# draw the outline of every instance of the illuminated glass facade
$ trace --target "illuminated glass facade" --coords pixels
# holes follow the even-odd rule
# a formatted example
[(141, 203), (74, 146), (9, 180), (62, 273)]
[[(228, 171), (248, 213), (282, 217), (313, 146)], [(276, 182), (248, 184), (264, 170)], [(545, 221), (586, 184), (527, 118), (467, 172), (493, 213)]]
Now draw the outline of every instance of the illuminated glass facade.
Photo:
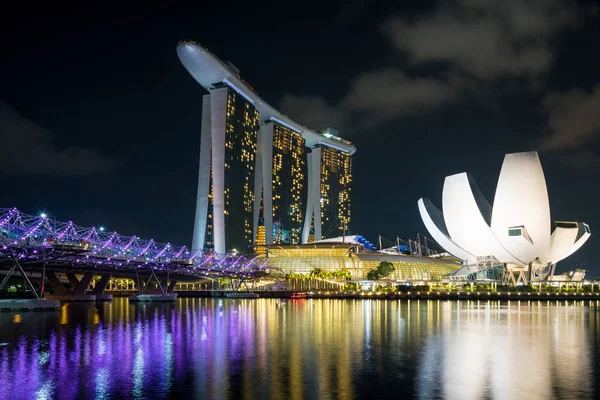
[(322, 231), (322, 238), (342, 236), (344, 232), (350, 233), (351, 205), (352, 159), (349, 154), (327, 147), (321, 147), (320, 182), (321, 219)]
[(460, 269), (461, 265), (449, 260), (400, 255), (388, 255), (377, 253), (357, 253), (352, 246), (337, 244), (315, 244), (311, 245), (289, 246), (268, 246), (266, 254), (259, 256), (265, 259), (265, 265), (279, 269), (284, 274), (294, 273), (299, 274), (308, 274), (315, 269), (320, 269), (326, 272), (332, 272), (347, 268), (351, 274), (353, 280), (365, 280), (369, 271), (376, 268), (383, 261), (391, 262), (396, 270), (388, 277), (393, 280), (423, 280), (438, 281), (443, 279), (447, 275)]
[[(226, 248), (228, 252), (235, 249), (239, 252), (251, 252), (253, 236), (252, 229), (252, 210), (254, 199), (254, 186), (255, 162), (257, 147), (257, 135), (259, 127), (259, 113), (252, 104), (228, 87), (226, 108), (225, 129), (224, 195), (225, 209), (225, 238)], [(211, 176), (205, 248), (213, 248), (213, 218), (212, 213), (213, 207), (214, 189), (211, 170)]]
[(285, 127), (275, 124), (273, 131), (273, 165), (272, 170), (273, 226), (273, 244), (295, 244), (300, 243), (303, 218), (303, 214), (306, 191), (306, 169), (305, 142), (301, 135)]

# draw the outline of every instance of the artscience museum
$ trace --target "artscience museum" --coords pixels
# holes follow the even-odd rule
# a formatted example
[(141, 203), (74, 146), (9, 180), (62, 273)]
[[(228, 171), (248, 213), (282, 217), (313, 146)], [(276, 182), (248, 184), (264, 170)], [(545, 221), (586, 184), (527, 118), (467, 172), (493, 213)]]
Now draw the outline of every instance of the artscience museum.
[(442, 210), (438, 209), (428, 198), (418, 199), (418, 208), (425, 226), (434, 240), (449, 253), (465, 262), (465, 267), (456, 274), (470, 274), (497, 268), (504, 282), (514, 284), (553, 279), (556, 263), (576, 252), (591, 236), (590, 226), (582, 222), (560, 221), (552, 222), (548, 194), (544, 174), (537, 152), (506, 154), (501, 170), (492, 207), (483, 196), (472, 177), (467, 172), (445, 177), (442, 195)]

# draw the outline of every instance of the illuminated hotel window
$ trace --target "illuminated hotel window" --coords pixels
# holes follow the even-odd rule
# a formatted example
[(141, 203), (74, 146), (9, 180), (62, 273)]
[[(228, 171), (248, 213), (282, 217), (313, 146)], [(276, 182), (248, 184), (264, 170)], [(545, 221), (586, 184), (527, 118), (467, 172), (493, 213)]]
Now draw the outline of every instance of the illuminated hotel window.
[(300, 134), (274, 123), (273, 128), (272, 188), (273, 230), (273, 239), (275, 243), (296, 244), (300, 242), (302, 227), (305, 192), (304, 174), (305, 167), (305, 151), (304, 140)]
[[(254, 200), (254, 165), (259, 114), (252, 105), (234, 91), (229, 88), (227, 99), (225, 117), (225, 157), (224, 170), (225, 230), (225, 240), (227, 249), (235, 248), (244, 250), (252, 241), (252, 204)], [(211, 177), (208, 214), (208, 221), (212, 222), (213, 204), (213, 192), (212, 177), (213, 167), (211, 164)], [(207, 224), (206, 245), (212, 245), (212, 224)]]

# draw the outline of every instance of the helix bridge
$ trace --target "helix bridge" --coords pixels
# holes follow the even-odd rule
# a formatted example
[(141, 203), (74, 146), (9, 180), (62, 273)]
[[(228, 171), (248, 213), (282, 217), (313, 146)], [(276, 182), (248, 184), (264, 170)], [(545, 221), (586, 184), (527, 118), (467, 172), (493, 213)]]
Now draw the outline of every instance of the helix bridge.
[(44, 214), (38, 216), (28, 215), (15, 208), (2, 208), (0, 212), (0, 268), (15, 268), (37, 270), (42, 268), (87, 272), (91, 271), (119, 273), (127, 275), (160, 271), (193, 277), (255, 279), (268, 275), (269, 271), (263, 262), (253, 257), (224, 254), (206, 253), (201, 250), (192, 250), (184, 246), (177, 246), (135, 236), (126, 236), (99, 228), (80, 227), (71, 221), (63, 222), (55, 220)]

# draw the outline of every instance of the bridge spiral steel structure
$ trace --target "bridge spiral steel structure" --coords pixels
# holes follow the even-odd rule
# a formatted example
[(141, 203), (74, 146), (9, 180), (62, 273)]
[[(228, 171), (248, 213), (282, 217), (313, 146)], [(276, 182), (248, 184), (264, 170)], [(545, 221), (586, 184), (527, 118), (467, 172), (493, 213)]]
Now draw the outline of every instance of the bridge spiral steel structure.
[(150, 239), (143, 239), (136, 236), (124, 236), (114, 232), (108, 232), (95, 228), (80, 227), (72, 222), (59, 222), (44, 215), (36, 216), (23, 213), (16, 208), (2, 208), (0, 212), (0, 266), (9, 266), (15, 263), (22, 265), (28, 264), (33, 265), (64, 266), (84, 271), (95, 270), (101, 271), (140, 272), (147, 270), (173, 272), (183, 275), (202, 277), (227, 277), (245, 279), (259, 278), (270, 273), (263, 263), (253, 257), (213, 254), (206, 254), (201, 250), (192, 251), (185, 246), (175, 246), (169, 243), (160, 243)]

